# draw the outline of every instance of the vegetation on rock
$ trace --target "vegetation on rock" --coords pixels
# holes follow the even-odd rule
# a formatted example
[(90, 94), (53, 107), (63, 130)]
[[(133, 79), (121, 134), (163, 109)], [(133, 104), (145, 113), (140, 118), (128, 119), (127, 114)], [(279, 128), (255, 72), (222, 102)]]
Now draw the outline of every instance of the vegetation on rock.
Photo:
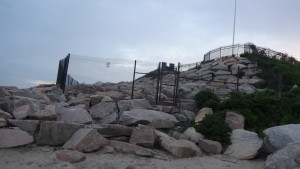
[(214, 111), (218, 110), (220, 102), (220, 100), (217, 95), (210, 90), (199, 91), (195, 96), (194, 99), (198, 108), (201, 109), (205, 107), (209, 107), (213, 109)]
[(194, 125), (195, 130), (200, 133), (204, 135), (207, 139), (217, 141), (221, 143), (224, 146), (231, 144), (230, 139), (230, 134), (231, 130), (228, 126), (224, 121), (225, 117), (225, 113), (218, 112), (220, 113), (209, 114), (211, 115), (206, 115), (204, 119), (200, 122)]
[[(286, 92), (290, 90), (291, 89), (293, 85), (300, 85), (300, 62), (296, 60), (296, 59), (292, 57), (284, 56), (280, 59), (272, 58), (268, 57), (264, 51), (259, 51), (261, 52), (251, 53), (247, 53), (241, 54), (241, 57), (246, 57), (253, 62), (257, 63), (259, 67), (263, 71), (257, 75), (265, 81), (257, 83), (256, 85), (256, 87), (261, 88), (267, 88), (277, 90), (281, 91), (279, 90), (280, 86), (279, 84), (281, 80), (282, 86), (282, 91)], [(282, 81), (281, 79), (282, 76)]]

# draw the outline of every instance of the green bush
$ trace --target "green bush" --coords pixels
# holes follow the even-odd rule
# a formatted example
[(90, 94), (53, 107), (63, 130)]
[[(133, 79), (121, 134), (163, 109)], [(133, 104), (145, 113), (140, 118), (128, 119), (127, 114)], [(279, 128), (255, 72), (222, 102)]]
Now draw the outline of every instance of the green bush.
[(220, 100), (217, 95), (210, 90), (199, 91), (195, 96), (194, 99), (198, 108), (200, 109), (204, 107), (208, 107), (213, 109), (214, 111), (219, 109)]
[(231, 144), (230, 138), (230, 134), (231, 130), (228, 126), (224, 121), (225, 115), (225, 113), (213, 113), (215, 114), (206, 115), (204, 119), (200, 122), (194, 125), (195, 130), (200, 133), (204, 135), (207, 139), (216, 141), (220, 142), (223, 146), (226, 146)]
[(289, 56), (283, 57), (280, 61), (279, 59), (271, 58), (266, 55), (264, 51), (260, 51), (262, 52), (254, 53), (247, 53), (241, 54), (241, 57), (246, 57), (250, 60), (257, 63), (259, 67), (263, 71), (257, 76), (265, 80), (264, 81), (263, 83), (256, 84), (257, 87), (263, 88), (267, 88), (276, 90), (280, 90), (278, 84), (280, 80), (280, 77), (282, 77), (282, 91), (286, 92), (290, 90), (293, 85), (300, 85), (300, 62), (295, 59), (296, 58), (288, 57)]
[(220, 106), (220, 110), (232, 110), (238, 113), (243, 115), (245, 118), (245, 129), (257, 132), (261, 137), (264, 134), (261, 132), (267, 128), (279, 125), (295, 123), (300, 123), (300, 96), (298, 93), (300, 90), (294, 90), (289, 93), (282, 94), (271, 91), (257, 92), (249, 95), (245, 95), (238, 93), (232, 93), (229, 99), (223, 101)]

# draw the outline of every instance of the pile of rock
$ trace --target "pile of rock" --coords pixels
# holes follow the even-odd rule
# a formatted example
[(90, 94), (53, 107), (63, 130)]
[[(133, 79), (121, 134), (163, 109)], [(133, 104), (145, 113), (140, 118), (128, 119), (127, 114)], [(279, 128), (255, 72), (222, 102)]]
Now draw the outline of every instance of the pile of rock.
[(201, 64), (201, 66), (197, 68), (194, 68), (184, 72), (181, 72), (180, 88), (184, 91), (184, 99), (192, 99), (197, 92), (202, 90), (209, 89), (215, 92), (219, 97), (223, 99), (228, 97), (231, 92), (236, 90), (238, 85), (238, 89), (240, 92), (249, 94), (254, 92), (258, 90), (252, 85), (258, 82), (262, 81), (262, 79), (258, 78), (257, 74), (261, 72), (257, 65), (246, 58), (240, 57), (231, 57), (227, 58), (221, 58), (210, 62), (205, 64)]
[[(145, 99), (141, 99), (125, 100), (125, 94), (114, 91), (99, 91), (87, 90), (91, 93), (77, 93), (73, 90), (65, 94), (55, 86), (49, 85), (26, 89), (20, 89), (13, 87), (1, 87), (0, 114), (1, 121), (0, 136), (0, 148), (9, 148), (33, 143), (40, 145), (61, 146), (62, 150), (57, 152), (57, 158), (71, 162), (76, 162), (85, 159), (84, 153), (96, 151), (129, 153), (147, 157), (153, 157), (164, 158), (154, 149), (161, 148), (180, 158), (201, 155), (200, 148), (193, 143), (187, 140), (177, 140), (159, 131), (161, 129), (167, 130), (172, 128), (179, 123), (178, 119), (174, 114), (177, 109), (169, 106), (153, 106)], [(183, 111), (186, 113), (177, 117), (187, 119), (193, 118), (193, 112)]]

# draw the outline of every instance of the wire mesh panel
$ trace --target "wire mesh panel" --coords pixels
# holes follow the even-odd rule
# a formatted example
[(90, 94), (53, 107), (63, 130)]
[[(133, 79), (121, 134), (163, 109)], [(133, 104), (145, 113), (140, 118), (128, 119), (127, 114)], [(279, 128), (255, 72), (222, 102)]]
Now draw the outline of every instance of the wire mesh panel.
[(134, 66), (134, 61), (130, 60), (111, 59), (107, 58), (100, 58), (84, 56), (71, 54), (69, 65), (68, 74), (74, 79), (80, 83), (91, 84), (99, 84), (109, 82), (115, 83), (120, 82), (125, 82), (132, 81), (132, 78)]

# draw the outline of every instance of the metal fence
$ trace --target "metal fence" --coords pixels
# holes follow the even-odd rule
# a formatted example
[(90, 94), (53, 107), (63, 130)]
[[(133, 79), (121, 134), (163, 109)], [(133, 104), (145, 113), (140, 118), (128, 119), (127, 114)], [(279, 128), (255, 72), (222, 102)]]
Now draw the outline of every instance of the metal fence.
[(205, 62), (219, 58), (233, 56), (238, 56), (241, 54), (246, 53), (250, 53), (264, 51), (267, 56), (270, 57), (274, 57), (278, 59), (279, 59), (282, 57), (286, 56), (286, 54), (272, 50), (271, 49), (257, 46), (251, 43), (247, 43), (245, 44), (238, 44), (227, 46), (220, 47), (215, 49), (208, 52), (204, 55), (204, 59), (203, 61)]

